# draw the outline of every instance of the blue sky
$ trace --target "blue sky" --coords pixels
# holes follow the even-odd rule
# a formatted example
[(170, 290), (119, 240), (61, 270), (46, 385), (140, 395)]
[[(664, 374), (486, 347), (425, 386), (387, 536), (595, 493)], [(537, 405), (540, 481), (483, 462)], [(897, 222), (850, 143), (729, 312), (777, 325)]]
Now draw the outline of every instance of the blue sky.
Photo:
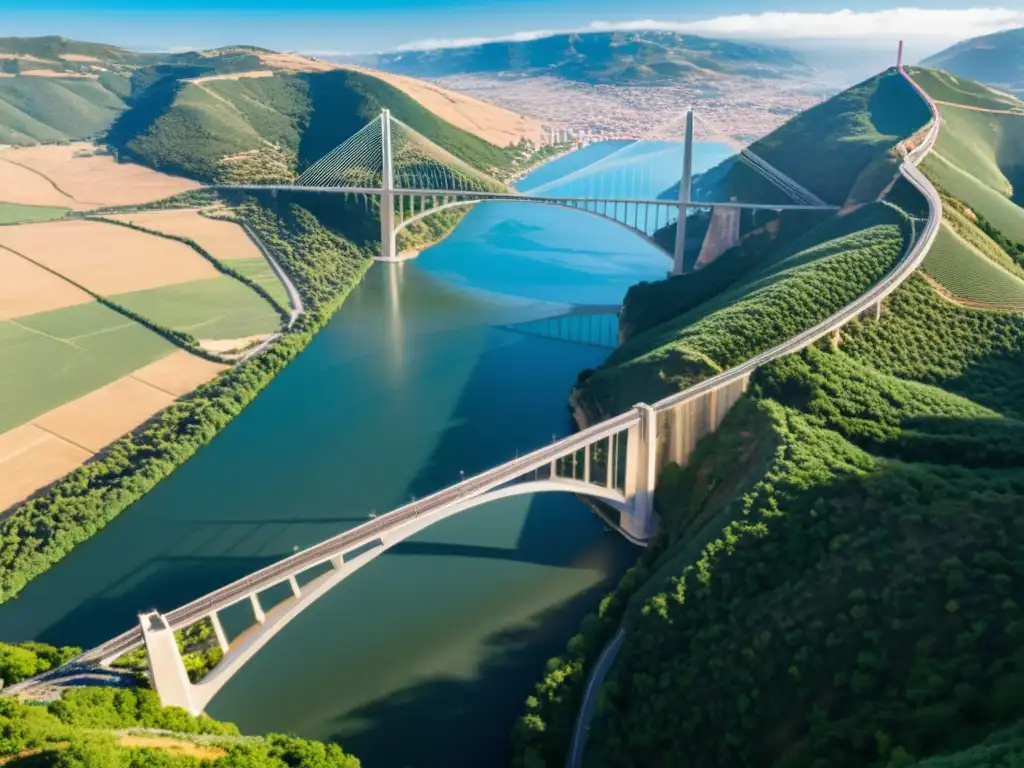
[(803, 40), (844, 37), (862, 41), (899, 34), (928, 40), (928, 47), (1001, 28), (1024, 25), (1024, 12), (1019, 1), (994, 3), (987, 9), (972, 9), (961, 0), (917, 0), (915, 7), (927, 11), (924, 17), (885, 0), (859, 0), (847, 14), (838, 14), (852, 4), (825, 0), (791, 0), (769, 11), (761, 0), (495, 0), (0, 0), (0, 35), (56, 34), (152, 50), (200, 48), (240, 43), (311, 52), (365, 52), (388, 50), (404, 45), (493, 38), (517, 34), (581, 29), (667, 25), (712, 36), (739, 37), (755, 35)]

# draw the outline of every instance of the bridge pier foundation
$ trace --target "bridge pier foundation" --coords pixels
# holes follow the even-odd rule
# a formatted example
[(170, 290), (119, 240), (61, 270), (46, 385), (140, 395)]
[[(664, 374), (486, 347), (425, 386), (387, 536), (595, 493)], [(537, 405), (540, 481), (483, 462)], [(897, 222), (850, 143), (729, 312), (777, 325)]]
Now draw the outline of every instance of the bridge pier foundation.
[(193, 714), (197, 712), (192, 695), (193, 687), (189, 679), (172, 630), (168, 626), (164, 617), (154, 610), (147, 614), (140, 614), (139, 619), (143, 635), (153, 687), (163, 706), (178, 706)]
[(638, 540), (646, 541), (653, 535), (655, 527), (654, 503), (654, 493), (657, 480), (656, 440), (657, 424), (656, 412), (651, 406), (644, 404), (634, 406), (641, 416), (640, 423), (628, 429), (626, 451), (625, 482), (624, 494), (631, 514), (623, 514), (620, 524), (626, 533)]
[(226, 634), (220, 621), (218, 614), (215, 612), (209, 615), (209, 619), (214, 630), (215, 636), (222, 653), (226, 653), (228, 651), (229, 645)]

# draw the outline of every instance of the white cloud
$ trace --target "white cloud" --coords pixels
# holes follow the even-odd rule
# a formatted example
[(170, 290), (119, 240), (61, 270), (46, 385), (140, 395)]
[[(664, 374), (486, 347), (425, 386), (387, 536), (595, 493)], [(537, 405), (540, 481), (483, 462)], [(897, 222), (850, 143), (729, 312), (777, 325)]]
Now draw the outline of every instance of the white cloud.
[(1000, 8), (926, 9), (907, 7), (876, 11), (856, 11), (848, 9), (824, 13), (792, 12), (772, 12), (724, 16), (685, 22), (648, 19), (616, 22), (595, 21), (584, 27), (566, 30), (537, 30), (487, 38), (483, 37), (422, 40), (396, 47), (394, 51), (431, 50), (441, 48), (467, 47), (492, 42), (521, 42), (572, 32), (663, 30), (718, 37), (798, 40), (831, 39), (867, 40), (881, 38), (898, 38), (949, 43), (1010, 28), (1024, 27), (1024, 11)]

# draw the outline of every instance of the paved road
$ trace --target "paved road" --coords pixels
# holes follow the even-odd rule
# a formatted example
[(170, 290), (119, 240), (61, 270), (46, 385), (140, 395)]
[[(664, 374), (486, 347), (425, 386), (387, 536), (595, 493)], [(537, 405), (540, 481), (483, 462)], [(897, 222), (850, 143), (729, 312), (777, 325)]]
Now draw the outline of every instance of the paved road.
[(620, 628), (602, 651), (588, 680), (580, 706), (566, 763), (566, 768), (580, 768), (597, 699), (597, 694), (621, 648), (625, 638), (625, 631)]

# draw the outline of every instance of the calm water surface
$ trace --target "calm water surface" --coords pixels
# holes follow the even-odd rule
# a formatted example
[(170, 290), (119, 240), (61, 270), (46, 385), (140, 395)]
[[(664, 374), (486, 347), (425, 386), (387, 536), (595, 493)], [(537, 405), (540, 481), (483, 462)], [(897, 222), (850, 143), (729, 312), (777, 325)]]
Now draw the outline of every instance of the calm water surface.
[[(319, 337), (217, 439), (130, 510), (25, 590), (19, 599), (0, 607), (0, 637), (89, 646), (129, 627), (143, 609), (166, 610), (409, 500), (570, 432), (566, 396), (579, 370), (599, 364), (607, 351), (515, 333), (504, 325), (564, 313), (570, 304), (617, 304), (631, 283), (663, 277), (669, 258), (613, 224), (561, 209), (505, 203), (480, 205), (445, 242), (405, 265), (376, 265)], [(238, 722), (245, 732), (281, 731), (339, 741), (370, 766), (495, 766), (507, 760), (509, 729), (547, 658), (560, 652), (583, 616), (637, 556), (637, 550), (610, 532), (573, 497), (551, 494), (500, 501), (444, 521), (383, 555), (302, 614), (231, 680), (208, 708), (212, 716)], [(609, 143), (594, 145), (538, 170), (518, 186), (566, 195), (603, 183), (605, 193), (652, 198), (677, 178), (682, 155), (677, 145)], [(724, 147), (699, 146), (697, 168), (709, 167), (727, 153)], [(251, 620), (240, 607), (224, 612), (229, 633)]]

